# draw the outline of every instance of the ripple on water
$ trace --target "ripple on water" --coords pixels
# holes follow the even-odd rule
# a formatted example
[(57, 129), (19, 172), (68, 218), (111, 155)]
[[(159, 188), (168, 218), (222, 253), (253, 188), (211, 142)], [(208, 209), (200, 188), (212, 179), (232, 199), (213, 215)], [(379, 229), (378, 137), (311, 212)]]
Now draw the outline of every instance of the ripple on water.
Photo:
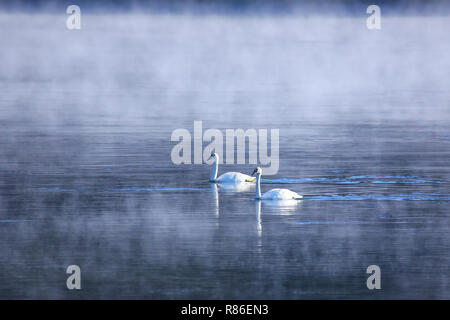
[(420, 177), (412, 176), (383, 176), (359, 175), (361, 176), (339, 177), (325, 177), (305, 178), (297, 179), (293, 178), (271, 179), (262, 179), (261, 182), (268, 184), (287, 184), (310, 183), (322, 183), (345, 184), (357, 184), (362, 183), (387, 184), (404, 183), (408, 184), (441, 183), (441, 181), (435, 180), (428, 180)]
[(202, 191), (207, 190), (209, 189), (201, 188), (180, 187), (148, 187), (150, 188), (142, 187), (126, 187), (122, 188), (116, 188), (108, 189), (107, 192), (132, 192), (153, 191)]
[(305, 196), (302, 200), (317, 200), (324, 201), (322, 200), (335, 201), (359, 201), (363, 200), (394, 201), (406, 200), (413, 201), (425, 201), (429, 200), (446, 201), (450, 200), (450, 194), (426, 193), (414, 193), (410, 194), (403, 194), (381, 195), (376, 194), (372, 195), (368, 194), (364, 195), (355, 195), (351, 194), (347, 195), (321, 195)]

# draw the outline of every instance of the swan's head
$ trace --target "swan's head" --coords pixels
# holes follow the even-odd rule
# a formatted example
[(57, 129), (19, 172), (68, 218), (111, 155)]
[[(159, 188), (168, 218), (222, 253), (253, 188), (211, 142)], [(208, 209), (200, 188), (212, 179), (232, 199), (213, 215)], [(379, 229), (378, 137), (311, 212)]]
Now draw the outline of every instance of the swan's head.
[(256, 167), (251, 175), (252, 175), (252, 176), (256, 174), (257, 175), (261, 175), (262, 173), (262, 171), (260, 167)]
[(211, 156), (207, 159), (209, 160), (212, 159), (217, 160), (219, 156), (218, 155), (218, 154), (214, 152), (212, 154), (211, 152)]

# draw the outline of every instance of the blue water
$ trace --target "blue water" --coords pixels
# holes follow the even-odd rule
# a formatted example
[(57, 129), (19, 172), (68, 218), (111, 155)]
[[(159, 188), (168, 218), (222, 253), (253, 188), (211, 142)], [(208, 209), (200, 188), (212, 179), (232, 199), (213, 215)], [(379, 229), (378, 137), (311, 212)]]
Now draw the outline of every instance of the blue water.
[[(81, 31), (66, 31), (63, 17), (52, 15), (17, 16), (1, 14), (0, 27), (0, 299), (25, 298), (228, 299), (371, 299), (428, 298), (449, 299), (450, 206), (450, 84), (445, 70), (450, 70), (448, 21), (445, 17), (409, 18), (385, 18), (381, 32), (369, 32), (361, 19), (278, 17), (103, 15), (85, 15)], [(262, 176), (262, 190), (288, 188), (305, 196), (296, 203), (254, 201), (255, 187), (236, 189), (209, 183), (210, 165), (174, 165), (170, 159), (172, 131), (180, 127), (192, 131), (194, 120), (202, 120), (204, 129), (269, 128), (280, 129), (280, 168), (276, 176)], [(72, 264), (81, 266), (82, 291), (69, 291), (66, 287), (66, 267)], [(382, 290), (372, 291), (366, 288), (366, 268), (373, 263), (381, 267)], [(220, 165), (219, 174), (230, 170), (251, 174), (254, 164)]]

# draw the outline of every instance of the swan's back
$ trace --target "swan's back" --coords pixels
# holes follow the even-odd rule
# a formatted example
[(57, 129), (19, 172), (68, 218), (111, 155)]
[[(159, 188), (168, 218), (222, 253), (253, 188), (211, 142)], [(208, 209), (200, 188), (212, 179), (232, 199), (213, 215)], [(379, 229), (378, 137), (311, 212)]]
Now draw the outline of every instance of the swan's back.
[(283, 189), (275, 188), (277, 189), (272, 189), (268, 191), (262, 195), (261, 199), (272, 200), (284, 200), (301, 199), (302, 197), (301, 195), (297, 194), (297, 193), (287, 189)]
[(220, 175), (216, 180), (217, 182), (226, 183), (239, 183), (250, 182), (255, 181), (255, 178), (241, 173), (235, 172), (227, 172), (227, 173)]

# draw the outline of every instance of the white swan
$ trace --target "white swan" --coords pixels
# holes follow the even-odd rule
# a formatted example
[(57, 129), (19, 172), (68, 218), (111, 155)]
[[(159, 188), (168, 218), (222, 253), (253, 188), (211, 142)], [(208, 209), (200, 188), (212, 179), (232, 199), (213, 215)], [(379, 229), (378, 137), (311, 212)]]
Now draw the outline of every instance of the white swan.
[(213, 168), (211, 173), (210, 182), (227, 183), (232, 183), (236, 184), (240, 183), (253, 182), (255, 181), (255, 178), (241, 173), (235, 172), (228, 172), (217, 177), (218, 171), (218, 167), (219, 157), (217, 153), (212, 153), (210, 157), (208, 160), (212, 159), (211, 158), (215, 160)]
[(252, 176), (256, 173), (256, 199), (261, 200), (299, 200), (303, 198), (302, 195), (297, 194), (297, 193), (287, 189), (282, 189), (276, 188), (266, 192), (262, 195), (261, 194), (260, 182), (261, 178), (262, 172), (261, 168), (258, 167), (253, 171)]

